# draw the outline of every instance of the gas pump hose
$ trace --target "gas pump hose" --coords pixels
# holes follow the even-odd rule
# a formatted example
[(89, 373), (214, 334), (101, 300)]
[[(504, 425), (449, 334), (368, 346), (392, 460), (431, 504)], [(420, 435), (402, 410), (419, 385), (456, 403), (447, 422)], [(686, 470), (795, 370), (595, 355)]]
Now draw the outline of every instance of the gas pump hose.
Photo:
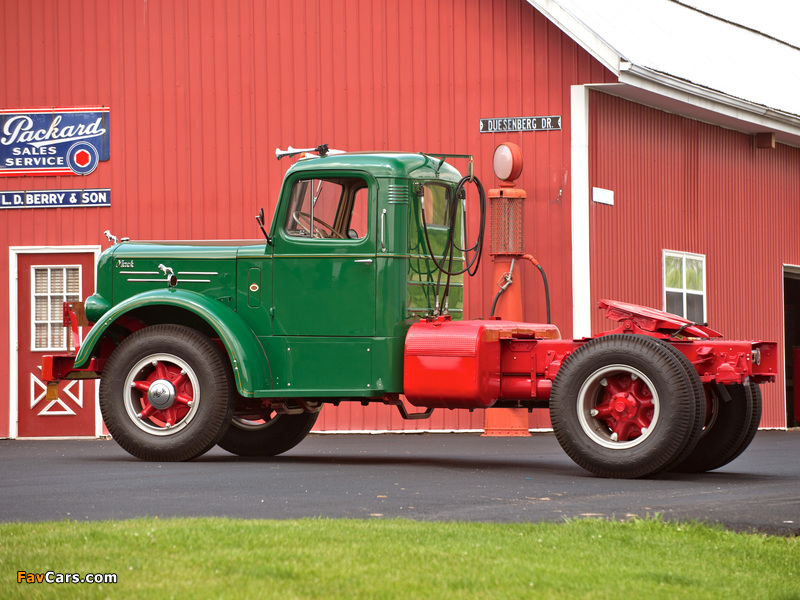
[[(551, 323), (550, 299), (549, 288), (546, 274), (543, 268), (533, 256), (529, 254), (524, 254), (520, 255), (514, 255), (514, 258), (522, 258), (530, 261), (540, 272), (543, 282), (545, 293), (547, 325)], [(509, 272), (508, 283), (500, 288), (494, 299), (491, 309), (490, 316), (494, 316), (495, 309), (499, 298), (506, 289), (511, 283), (512, 283)], [(512, 271), (513, 269), (513, 259), (512, 261)]]

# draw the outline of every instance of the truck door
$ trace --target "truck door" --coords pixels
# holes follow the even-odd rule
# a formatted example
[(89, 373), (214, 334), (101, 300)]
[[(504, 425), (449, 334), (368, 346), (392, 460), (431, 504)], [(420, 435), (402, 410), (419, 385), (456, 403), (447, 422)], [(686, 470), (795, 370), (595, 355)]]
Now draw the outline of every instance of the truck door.
[(283, 193), (290, 195), (280, 203), (277, 226), (274, 235), (273, 310), (273, 334), (278, 336), (345, 337), (374, 337), (376, 324), (376, 233), (370, 211), (370, 197), (377, 193), (377, 185), (366, 176), (347, 176), (316, 174), (312, 177), (300, 173), (287, 181)]

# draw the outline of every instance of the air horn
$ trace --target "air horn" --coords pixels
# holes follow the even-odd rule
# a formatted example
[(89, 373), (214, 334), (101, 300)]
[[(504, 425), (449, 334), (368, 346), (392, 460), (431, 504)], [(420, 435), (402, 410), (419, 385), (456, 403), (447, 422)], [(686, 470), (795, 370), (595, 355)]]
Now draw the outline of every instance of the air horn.
[(329, 149), (327, 144), (323, 144), (314, 148), (298, 149), (294, 148), (290, 145), (286, 151), (281, 150), (280, 148), (276, 148), (275, 154), (277, 159), (279, 160), (284, 157), (289, 157), (308, 152), (315, 152), (319, 154), (319, 156), (323, 156), (327, 155)]

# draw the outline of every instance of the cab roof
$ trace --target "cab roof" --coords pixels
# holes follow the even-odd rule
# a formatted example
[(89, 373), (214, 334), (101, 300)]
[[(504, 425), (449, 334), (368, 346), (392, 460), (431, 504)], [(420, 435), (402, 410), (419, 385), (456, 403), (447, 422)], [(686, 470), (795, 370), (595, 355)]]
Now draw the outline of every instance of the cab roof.
[(450, 181), (457, 181), (462, 178), (460, 172), (451, 165), (435, 155), (420, 153), (383, 152), (354, 152), (350, 153), (332, 153), (322, 156), (313, 155), (299, 160), (287, 170), (287, 175), (313, 170), (348, 171), (367, 171), (375, 177), (392, 178), (439, 179)]

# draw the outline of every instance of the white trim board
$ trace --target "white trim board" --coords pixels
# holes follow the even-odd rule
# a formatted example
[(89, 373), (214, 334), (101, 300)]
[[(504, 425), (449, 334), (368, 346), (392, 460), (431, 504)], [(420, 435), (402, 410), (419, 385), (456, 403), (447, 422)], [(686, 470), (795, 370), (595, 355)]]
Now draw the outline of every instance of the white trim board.
[(571, 229), (572, 261), (572, 306), (573, 326), (572, 336), (574, 339), (591, 336), (591, 314), (592, 310), (590, 272), (591, 261), (589, 216), (590, 208), (589, 163), (589, 85), (572, 85), (570, 99), (571, 133)]

